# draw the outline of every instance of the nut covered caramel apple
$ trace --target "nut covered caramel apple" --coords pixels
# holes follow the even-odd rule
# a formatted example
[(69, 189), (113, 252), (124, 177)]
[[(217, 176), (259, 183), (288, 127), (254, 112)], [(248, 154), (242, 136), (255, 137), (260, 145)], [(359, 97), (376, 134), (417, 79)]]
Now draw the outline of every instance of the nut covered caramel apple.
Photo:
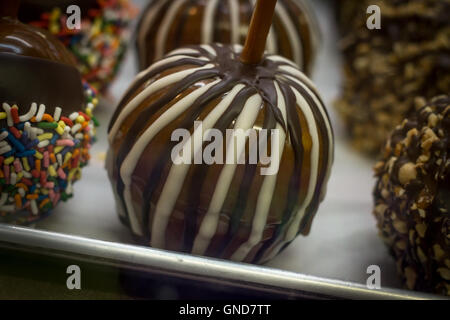
[[(415, 97), (424, 97), (428, 99), (441, 94), (449, 94), (450, 87), (450, 0), (364, 0), (360, 1), (348, 0), (341, 0), (338, 5), (341, 12), (341, 26), (342, 38), (340, 42), (343, 56), (343, 83), (341, 95), (336, 102), (336, 107), (342, 119), (352, 145), (358, 150), (372, 156), (378, 157), (391, 131), (415, 111)], [(381, 14), (381, 29), (367, 29), (367, 8), (371, 5), (379, 6)]]
[(397, 261), (397, 268), (406, 286), (410, 289), (433, 292), (450, 295), (450, 130), (450, 96), (438, 96), (426, 103), (418, 101), (422, 107), (393, 131), (386, 145), (383, 159), (375, 167), (377, 181), (374, 193), (375, 203), (374, 215), (377, 219), (380, 233)]
[(83, 83), (74, 58), (64, 45), (46, 31), (20, 23), (15, 17), (17, 8), (17, 1), (10, 1), (0, 4), (0, 222), (19, 224), (29, 224), (47, 216), (60, 201), (70, 198), (72, 194), (72, 185), (80, 176), (81, 169), (89, 159), (89, 149), (94, 133), (94, 120), (91, 112), (97, 103), (94, 92), (87, 83)]
[[(117, 209), (121, 218), (138, 238), (153, 247), (248, 262), (261, 263), (269, 260), (300, 234), (308, 235), (313, 217), (325, 193), (326, 185), (333, 159), (333, 133), (326, 110), (312, 82), (287, 59), (276, 55), (263, 55), (265, 43), (258, 34), (267, 34), (271, 22), (270, 8), (274, 9), (276, 1), (258, 1), (245, 47), (217, 44), (185, 47), (172, 52), (139, 74), (122, 99), (110, 124), (109, 133), (109, 148), (106, 165), (116, 199)], [(266, 162), (261, 153), (255, 151), (268, 151), (270, 161)], [(249, 134), (231, 136), (238, 131)], [(242, 137), (240, 145), (234, 141)]]
[[(196, 0), (192, 1), (182, 0), (158, 0), (152, 2), (146, 7), (138, 25), (136, 40), (140, 69), (143, 70), (167, 53), (181, 46), (217, 43), (230, 44), (244, 44), (255, 0)], [(269, 53), (279, 54), (295, 62), (299, 68), (307, 74), (311, 73), (320, 40), (320, 31), (316, 17), (308, 2), (303, 0), (280, 0), (277, 5), (272, 27), (267, 42), (267, 49)]]

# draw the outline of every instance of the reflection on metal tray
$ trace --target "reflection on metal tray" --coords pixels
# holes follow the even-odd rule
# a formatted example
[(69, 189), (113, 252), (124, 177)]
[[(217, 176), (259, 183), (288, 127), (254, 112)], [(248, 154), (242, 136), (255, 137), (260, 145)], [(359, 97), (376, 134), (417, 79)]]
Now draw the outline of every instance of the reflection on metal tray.
[(195, 256), (131, 245), (127, 245), (56, 233), (0, 224), (0, 247), (12, 248), (19, 250), (89, 262), (95, 264), (112, 266), (124, 269), (139, 271), (143, 274), (152, 274), (192, 281), (199, 281), (205, 283), (245, 289), (287, 298), (331, 298), (354, 299), (438, 299), (443, 297), (435, 296), (416, 292), (393, 289), (371, 290), (358, 284), (316, 277), (264, 267)]

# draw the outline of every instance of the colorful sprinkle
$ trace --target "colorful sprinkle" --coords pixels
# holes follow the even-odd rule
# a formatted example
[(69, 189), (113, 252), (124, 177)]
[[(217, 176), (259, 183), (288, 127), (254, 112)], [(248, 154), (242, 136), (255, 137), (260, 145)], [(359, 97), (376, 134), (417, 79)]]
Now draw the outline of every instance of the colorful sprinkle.
[[(0, 112), (0, 121), (6, 119), (6, 124), (0, 131), (0, 222), (5, 222), (29, 223), (38, 219), (41, 215), (50, 210), (61, 200), (66, 200), (72, 196), (72, 181), (79, 179), (82, 167), (86, 165), (89, 158), (88, 150), (94, 137), (94, 125), (93, 117), (89, 116), (93, 111), (87, 109), (73, 114), (73, 121), (68, 117), (62, 116), (62, 108), (55, 108), (52, 114), (46, 113), (46, 106), (42, 104), (32, 103), (28, 110), (20, 116), (20, 108), (15, 105), (11, 106), (7, 103), (2, 103), (3, 111)], [(96, 106), (93, 102), (95, 90), (91, 90), (84, 84), (86, 92), (90, 91), (91, 95), (87, 98), (90, 109)]]

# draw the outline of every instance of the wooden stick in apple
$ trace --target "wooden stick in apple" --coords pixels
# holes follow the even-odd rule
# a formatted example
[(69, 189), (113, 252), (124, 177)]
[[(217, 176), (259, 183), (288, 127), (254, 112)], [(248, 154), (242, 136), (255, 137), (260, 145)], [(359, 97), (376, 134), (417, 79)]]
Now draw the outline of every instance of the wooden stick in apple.
[(277, 0), (258, 0), (255, 7), (244, 47), (240, 59), (244, 64), (258, 64), (261, 60), (264, 54), (267, 38), (272, 22)]

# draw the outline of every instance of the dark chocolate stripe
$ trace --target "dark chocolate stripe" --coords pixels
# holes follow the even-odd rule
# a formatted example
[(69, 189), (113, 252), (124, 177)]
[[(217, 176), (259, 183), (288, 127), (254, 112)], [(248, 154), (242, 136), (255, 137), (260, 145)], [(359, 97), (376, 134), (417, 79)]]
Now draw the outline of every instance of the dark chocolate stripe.
[(298, 200), (300, 189), (302, 166), (304, 155), (304, 150), (302, 142), (302, 130), (298, 116), (296, 98), (294, 94), (287, 84), (283, 81), (278, 81), (279, 86), (286, 103), (286, 114), (288, 125), (288, 130), (286, 135), (289, 135), (295, 158), (294, 169), (289, 182), (289, 189), (287, 197), (286, 205), (283, 211), (281, 223), (275, 228), (272, 238), (263, 244), (253, 259), (253, 263), (259, 261), (266, 250), (277, 241), (286, 228), (288, 222), (292, 219)]
[[(327, 172), (328, 160), (331, 155), (329, 153), (329, 143), (333, 142), (328, 140), (328, 131), (326, 126), (325, 121), (329, 121), (329, 119), (324, 119), (321, 114), (318, 108), (319, 108), (307, 91), (295, 82), (288, 79), (286, 81), (299, 92), (309, 105), (314, 117), (317, 127), (320, 131), (319, 135), (322, 143), (320, 145), (321, 148), (319, 153), (322, 157), (322, 165), (318, 167), (318, 176), (314, 195), (310, 205), (305, 210), (305, 214), (303, 218), (298, 232), (300, 233), (307, 224), (306, 222), (310, 220), (312, 212), (311, 208), (318, 208), (320, 192), (322, 189), (325, 178)], [(331, 136), (333, 139), (333, 135), (331, 131)]]
[[(296, 39), (302, 39), (301, 44), (301, 49), (302, 65), (299, 65), (300, 69), (305, 72), (307, 71), (305, 67), (310, 66), (311, 61), (307, 61), (309, 58), (309, 53), (306, 52), (305, 46), (311, 44), (311, 39), (306, 39), (302, 36), (301, 31), (304, 31), (305, 27), (310, 28), (311, 26), (305, 22), (305, 26), (302, 26), (299, 21), (300, 18), (306, 14), (296, 5), (292, 2), (288, 1), (280, 1), (278, 5), (284, 6), (292, 23), (294, 24), (296, 33)], [(312, 31), (306, 32), (307, 37), (311, 37)], [(297, 17), (296, 12), (301, 11), (301, 15)], [(310, 40), (306, 42), (305, 40)], [(293, 51), (291, 47), (292, 53)]]
[[(187, 1), (179, 10), (182, 12), (179, 21), (178, 25), (175, 24), (177, 28), (176, 31), (176, 37), (174, 43), (174, 47), (177, 48), (181, 47), (182, 43), (182, 38), (181, 38), (189, 20), (190, 13), (190, 9), (192, 5), (191, 1)], [(169, 46), (167, 45), (171, 42), (167, 41), (166, 42), (166, 51), (168, 51)]]
[[(211, 166), (205, 164), (201, 164), (194, 167), (191, 169), (195, 170), (192, 181), (193, 181), (197, 184), (197, 188), (191, 188), (190, 197), (189, 197), (192, 201), (186, 214), (185, 236), (184, 241), (186, 252), (191, 252), (196, 235), (198, 231), (197, 221), (199, 204), (200, 204), (200, 190), (202, 190), (208, 170)], [(217, 122), (213, 128), (220, 130), (224, 135), (227, 128), (235, 121), (249, 97), (256, 93), (255, 88), (243, 88), (236, 96), (230, 105), (227, 110)]]
[(277, 96), (276, 91), (274, 84), (274, 80), (270, 78), (261, 78), (259, 82), (261, 86), (259, 92), (262, 97), (263, 101), (267, 103), (269, 108), (271, 108), (274, 117), (277, 123), (279, 123), (286, 132), (287, 127), (282, 113), (278, 107), (277, 102), (272, 98)]
[[(216, 39), (220, 39), (220, 28), (217, 27), (220, 26), (221, 20), (220, 22), (221, 18), (225, 15), (222, 14), (223, 10), (223, 8), (221, 8), (224, 4), (223, 5), (224, 0), (220, 0), (222, 1), (218, 1), (217, 5), (213, 14), (214, 15), (214, 19), (213, 28), (214, 28), (213, 33), (213, 42), (223, 42)], [(228, 43), (231, 43), (231, 41), (228, 41)], [(205, 10), (204, 13), (205, 15)], [(231, 36), (231, 31), (230, 34)]]
[[(284, 81), (289, 85), (295, 88), (305, 100), (309, 106), (313, 114), (319, 132), (318, 133), (320, 141), (321, 141), (319, 154), (322, 156), (322, 161), (323, 165), (318, 167), (318, 178), (311, 203), (305, 210), (305, 214), (299, 227), (297, 234), (301, 232), (311, 217), (311, 208), (317, 208), (318, 204), (318, 198), (320, 195), (320, 189), (321, 191), (324, 178), (327, 172), (328, 154), (329, 147), (328, 143), (332, 143), (328, 139), (328, 131), (325, 122), (329, 120), (322, 117), (317, 105), (307, 91), (295, 82), (286, 78)], [(272, 245), (273, 246), (286, 232), (287, 225), (290, 221), (283, 216), (283, 221), (278, 230), (277, 230), (279, 234), (275, 238), (270, 240), (271, 244), (265, 243), (255, 257), (254, 262), (258, 262)], [(280, 251), (287, 247), (289, 243), (285, 243)], [(317, 200), (317, 205), (312, 207), (314, 200)], [(297, 212), (291, 212), (292, 217)], [(317, 97), (320, 102), (319, 95)], [(319, 183), (319, 181), (323, 182)]]
[(166, 94), (142, 112), (141, 114), (131, 126), (129, 131), (125, 137), (119, 148), (119, 151), (116, 158), (116, 164), (119, 169), (119, 174), (117, 184), (117, 192), (122, 202), (127, 213), (125, 201), (123, 196), (124, 184), (120, 175), (120, 169), (123, 162), (134, 143), (141, 129), (145, 124), (146, 121), (156, 112), (172, 101), (181, 92), (183, 92), (194, 84), (199, 81), (217, 76), (217, 70), (202, 70), (195, 72), (182, 80), (171, 88)]
[[(246, 208), (246, 202), (251, 189), (254, 188), (253, 183), (257, 168), (257, 166), (246, 162), (246, 165), (243, 180), (240, 187), (238, 200), (233, 210), (225, 239), (221, 245), (220, 257), (222, 257), (228, 247), (234, 240), (234, 238), (238, 232), (241, 220)], [(276, 121), (272, 108), (265, 104), (265, 110), (264, 121), (262, 129), (269, 131), (276, 127)], [(272, 105), (276, 105), (276, 95), (267, 95), (270, 97)], [(270, 135), (267, 136), (268, 141), (267, 148), (270, 146)], [(274, 86), (272, 90), (275, 90)]]
[[(329, 120), (330, 118), (326, 107), (317, 89), (313, 86), (306, 82), (304, 82), (300, 79), (299, 79), (294, 75), (284, 70), (277, 70), (277, 74), (285, 75), (290, 77), (295, 78), (299, 81), (305, 86), (312, 92), (323, 107), (324, 113), (325, 113), (327, 117), (327, 121), (330, 122)], [(287, 78), (286, 80), (290, 82), (294, 82), (292, 80)], [(334, 142), (334, 138), (332, 133), (331, 137), (332, 136)], [(286, 64), (284, 65), (288, 66), (290, 65)], [(300, 86), (297, 83), (296, 86)], [(319, 117), (322, 118), (322, 116)]]
[[(198, 117), (206, 105), (207, 105), (213, 100), (219, 97), (228, 91), (229, 91), (233, 84), (230, 80), (224, 79), (224, 80), (213, 86), (205, 93), (196, 99), (192, 105), (185, 118), (183, 119), (179, 128), (189, 129), (193, 126), (194, 122)], [(143, 203), (142, 209), (144, 220), (144, 225), (149, 226), (150, 198), (151, 200), (154, 191), (160, 181), (160, 178), (163, 171), (162, 169), (171, 161), (170, 158), (171, 152), (178, 142), (176, 141), (170, 141), (165, 151), (159, 158), (156, 165), (153, 169), (147, 184), (144, 189), (143, 198), (148, 200)], [(147, 232), (146, 236), (150, 236), (150, 227), (144, 230)]]
[(165, 64), (161, 67), (157, 68), (150, 73), (144, 76), (131, 86), (127, 90), (127, 91), (118, 104), (111, 120), (108, 127), (108, 132), (109, 132), (123, 109), (126, 103), (128, 103), (130, 99), (139, 87), (140, 87), (146, 82), (153, 78), (155, 76), (162, 72), (181, 65), (189, 65), (204, 66), (208, 62), (192, 58), (182, 58), (182, 59)]
[(142, 111), (140, 115), (130, 127), (130, 129), (121, 145), (121, 151), (118, 156), (118, 162), (119, 168), (128, 152), (128, 147), (133, 145), (141, 130), (141, 129), (152, 115), (169, 103), (178, 96), (180, 92), (183, 92), (197, 82), (205, 79), (212, 78), (218, 75), (217, 70), (201, 70), (197, 71), (180, 81), (172, 87), (170, 89), (166, 94), (144, 110)]
[[(150, 48), (156, 48), (157, 44), (157, 36), (160, 31), (160, 27), (165, 18), (168, 11), (173, 4), (173, 0), (170, 0), (161, 7), (159, 11), (155, 16), (156, 17), (150, 28), (147, 30), (145, 38), (147, 43), (146, 49), (147, 49), (150, 43)], [(155, 60), (155, 50), (145, 50), (147, 53), (145, 58), (146, 60), (144, 67), (150, 66)], [(158, 1), (152, 1), (152, 3), (158, 4)]]
[[(334, 143), (334, 135), (332, 131), (330, 132), (331, 138), (331, 142), (328, 138), (328, 131), (326, 127), (325, 121), (330, 122), (327, 110), (321, 98), (318, 94), (316, 96), (320, 103), (322, 104), (326, 119), (323, 118), (318, 106), (314, 102), (313, 100), (301, 86), (290, 80), (288, 80), (291, 85), (298, 90), (308, 103), (312, 106), (311, 109), (313, 113), (316, 124), (321, 129), (321, 139), (322, 143), (320, 144), (321, 150), (320, 149), (321, 160), (319, 168), (319, 173), (316, 184), (315, 192), (312, 200), (310, 206), (306, 207), (305, 214), (297, 234), (301, 233), (313, 218), (317, 210), (320, 203), (320, 196), (323, 185), (328, 181), (325, 181), (328, 167), (329, 157), (333, 157), (333, 154), (329, 154), (329, 145)], [(331, 123), (330, 128), (331, 130)]]
[[(142, 11), (135, 30), (137, 31), (133, 38), (134, 38), (135, 44), (136, 53), (138, 57), (138, 63), (137, 61), (140, 70), (146, 69), (145, 68), (149, 65), (146, 65), (147, 61), (146, 62), (147, 59), (145, 55), (146, 51), (141, 49), (140, 44), (139, 46), (140, 42), (137, 40), (142, 32), (146, 34), (146, 30), (143, 30), (142, 24), (144, 20), (144, 17), (155, 3), (156, 2), (150, 1), (145, 7)], [(141, 55), (142, 50), (144, 52), (144, 56)]]

